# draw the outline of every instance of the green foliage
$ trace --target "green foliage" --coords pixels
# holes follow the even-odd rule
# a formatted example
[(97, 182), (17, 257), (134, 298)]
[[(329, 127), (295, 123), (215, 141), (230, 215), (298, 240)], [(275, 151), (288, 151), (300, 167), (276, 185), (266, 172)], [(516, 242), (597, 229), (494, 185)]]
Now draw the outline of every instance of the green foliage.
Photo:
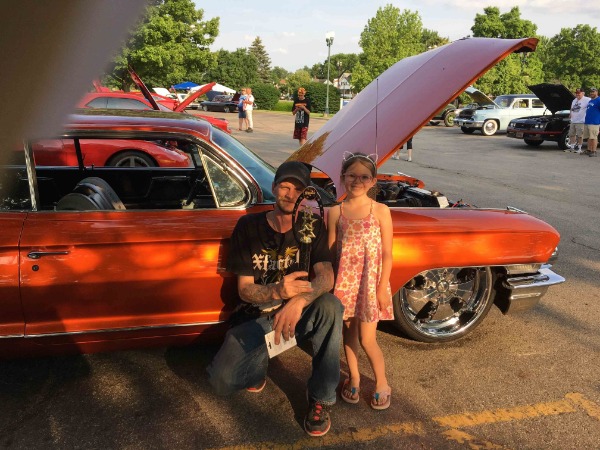
[(311, 77), (308, 71), (302, 69), (298, 69), (293, 75), (288, 76), (287, 80), (289, 91), (295, 93), (299, 87), (303, 87), (307, 88), (307, 86), (311, 81)]
[(475, 18), (475, 24), (471, 29), (475, 37), (488, 37), (509, 39), (531, 37), (535, 36), (537, 32), (537, 26), (528, 20), (521, 19), (519, 7), (515, 6), (507, 13), (501, 15), (498, 7), (490, 7), (484, 8), (484, 14), (477, 14)]
[(113, 61), (113, 68), (107, 79), (108, 84), (127, 90), (134, 85), (127, 72), (127, 65), (131, 64), (145, 83), (151, 86), (169, 86), (185, 80), (202, 82), (200, 75), (215, 64), (214, 55), (210, 52), (209, 47), (218, 35), (219, 17), (203, 21), (204, 10), (200, 9), (196, 10), (192, 0), (154, 0), (137, 27), (131, 34), (124, 47)]
[(559, 34), (549, 39), (541, 52), (540, 56), (544, 64), (544, 68), (550, 80), (560, 82), (571, 89), (582, 87), (586, 88), (586, 93), (590, 86), (600, 86), (600, 73), (597, 69), (600, 65), (600, 35), (595, 27), (587, 25), (578, 25), (573, 29), (563, 28)]
[(257, 71), (258, 69), (258, 77), (261, 82), (266, 83), (271, 82), (271, 60), (259, 36), (257, 36), (248, 50), (249, 54), (253, 55), (256, 59), (258, 64)]
[[(545, 81), (543, 65), (539, 54), (534, 53), (510, 54), (506, 59), (498, 63), (477, 81), (475, 86), (484, 93), (495, 96), (512, 93), (530, 93), (528, 86)], [(478, 37), (521, 38), (536, 36), (537, 26), (528, 20), (520, 19), (520, 11), (518, 7), (514, 7), (507, 13), (501, 15), (498, 7), (488, 7), (484, 9), (484, 14), (477, 14), (474, 25), (471, 29), (474, 35)]]
[(360, 57), (360, 62), (355, 65), (352, 76), (353, 84), (358, 92), (365, 87), (374, 79), (398, 61), (406, 57), (420, 53), (426, 49), (422, 39), (423, 27), (419, 13), (406, 10), (402, 11), (391, 4), (378, 9), (375, 17), (369, 20), (361, 35), (359, 43), (363, 51)]
[(291, 74), (287, 70), (281, 67), (277, 66), (276, 66), (271, 70), (270, 79), (274, 84), (278, 84), (282, 81), (280, 80), (284, 80)]
[(250, 86), (258, 81), (257, 72), (257, 61), (255, 57), (251, 55), (244, 48), (240, 48), (233, 52), (230, 52), (222, 49), (216, 52), (217, 65), (206, 72), (205, 78), (208, 82), (215, 81), (228, 87), (238, 90), (245, 86)]
[[(355, 66), (358, 62), (358, 54), (347, 54), (339, 53), (337, 54), (331, 55), (330, 62), (331, 62), (330, 69), (330, 82), (339, 77), (346, 72), (352, 72)], [(311, 76), (316, 79), (326, 79), (327, 75), (327, 58), (321, 63), (314, 64), (310, 71)]]
[(293, 108), (293, 101), (289, 100), (279, 100), (273, 109), (275, 111), (291, 112)]
[[(311, 101), (312, 108), (311, 113), (324, 113), (326, 104), (327, 94), (327, 85), (322, 83), (315, 82), (311, 82), (303, 86), (307, 90), (306, 95)], [(329, 110), (330, 114), (333, 114), (339, 110), (340, 97), (340, 93), (334, 86), (330, 85), (329, 88)], [(294, 98), (297, 98), (297, 93), (294, 91)]]
[(252, 93), (260, 109), (271, 110), (275, 107), (279, 99), (279, 90), (270, 83), (257, 83), (252, 86)]

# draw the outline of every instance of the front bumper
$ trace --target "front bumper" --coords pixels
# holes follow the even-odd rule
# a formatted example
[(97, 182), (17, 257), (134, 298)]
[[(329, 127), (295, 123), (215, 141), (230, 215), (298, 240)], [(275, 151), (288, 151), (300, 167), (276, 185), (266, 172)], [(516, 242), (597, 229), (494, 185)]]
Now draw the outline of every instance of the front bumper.
[(454, 122), (456, 126), (468, 128), (481, 128), (483, 125), (483, 121), (475, 121), (471, 119), (465, 119), (455, 118)]
[(507, 295), (506, 304), (501, 308), (504, 313), (516, 313), (525, 311), (535, 306), (546, 292), (550, 286), (556, 285), (564, 282), (566, 279), (550, 270), (551, 265), (543, 265), (536, 274), (516, 275), (513, 276), (509, 275), (503, 280), (502, 285)]

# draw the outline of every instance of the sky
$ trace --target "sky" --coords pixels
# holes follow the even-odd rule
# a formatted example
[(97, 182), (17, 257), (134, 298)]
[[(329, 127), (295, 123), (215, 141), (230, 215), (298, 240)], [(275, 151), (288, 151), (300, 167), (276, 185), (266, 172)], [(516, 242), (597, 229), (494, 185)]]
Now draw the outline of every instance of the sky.
[(440, 36), (448, 38), (452, 41), (470, 35), (476, 14), (483, 14), (484, 7), (493, 6), (500, 8), (500, 14), (509, 12), (512, 7), (519, 6), (521, 18), (532, 21), (538, 28), (538, 34), (551, 37), (559, 33), (562, 28), (572, 28), (580, 24), (588, 24), (596, 28), (600, 23), (600, 2), (592, 0), (497, 0), (421, 0), (415, 1), (367, 0), (304, 0), (291, 2), (284, 0), (230, 0), (226, 1), (204, 0), (193, 0), (197, 7), (204, 10), (204, 20), (220, 16), (219, 34), (211, 48), (212, 52), (221, 49), (230, 51), (249, 47), (256, 36), (260, 37), (271, 59), (272, 67), (279, 66), (293, 72), (305, 66), (311, 67), (316, 63), (325, 61), (327, 57), (326, 33), (333, 31), (335, 35), (330, 54), (343, 53), (360, 53), (359, 38), (369, 19), (373, 18), (380, 7), (390, 4), (402, 10), (407, 9), (420, 14), (424, 28), (437, 31)]

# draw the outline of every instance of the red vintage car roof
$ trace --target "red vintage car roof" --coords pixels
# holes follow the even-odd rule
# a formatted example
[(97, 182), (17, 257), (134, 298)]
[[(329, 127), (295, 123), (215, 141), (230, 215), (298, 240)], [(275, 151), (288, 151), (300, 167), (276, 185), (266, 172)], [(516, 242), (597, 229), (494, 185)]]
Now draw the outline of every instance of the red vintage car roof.
[(343, 152), (361, 152), (378, 155), (378, 166), (382, 165), (398, 147), (402, 145), (432, 118), (434, 114), (457, 97), (471, 84), (499, 61), (514, 52), (534, 51), (538, 42), (536, 38), (515, 39), (469, 38), (456, 41), (418, 55), (403, 59), (387, 70), (365, 88), (306, 142), (301, 148), (291, 155), (289, 159), (307, 162), (324, 172), (335, 182), (339, 196), (345, 193), (340, 178)]
[(164, 131), (175, 132), (182, 129), (185, 133), (194, 132), (208, 141), (211, 127), (210, 122), (192, 115), (180, 113), (156, 111), (119, 110), (83, 109), (69, 116), (68, 121), (65, 125), (65, 130), (106, 130), (125, 131), (129, 130), (142, 131)]

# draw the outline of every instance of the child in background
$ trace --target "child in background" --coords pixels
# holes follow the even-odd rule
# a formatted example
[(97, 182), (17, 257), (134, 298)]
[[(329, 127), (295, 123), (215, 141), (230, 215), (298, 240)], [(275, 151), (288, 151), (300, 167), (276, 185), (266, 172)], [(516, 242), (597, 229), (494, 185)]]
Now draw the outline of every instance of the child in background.
[(375, 376), (376, 386), (371, 401), (371, 408), (378, 410), (387, 409), (391, 402), (391, 389), (386, 379), (384, 357), (376, 339), (377, 321), (393, 319), (392, 295), (389, 280), (392, 263), (392, 242), (393, 234), (391, 214), (388, 207), (371, 199), (366, 193), (376, 184), (376, 164), (372, 157), (362, 153), (346, 154), (342, 166), (342, 179), (347, 195), (343, 203), (330, 209), (328, 219), (329, 246), (336, 256), (337, 272), (334, 293), (345, 307), (343, 333), (344, 349), (349, 370), (349, 378), (345, 380), (341, 393), (342, 399), (349, 403), (357, 403), (360, 399), (360, 375), (358, 365), (359, 341), (366, 354)]

